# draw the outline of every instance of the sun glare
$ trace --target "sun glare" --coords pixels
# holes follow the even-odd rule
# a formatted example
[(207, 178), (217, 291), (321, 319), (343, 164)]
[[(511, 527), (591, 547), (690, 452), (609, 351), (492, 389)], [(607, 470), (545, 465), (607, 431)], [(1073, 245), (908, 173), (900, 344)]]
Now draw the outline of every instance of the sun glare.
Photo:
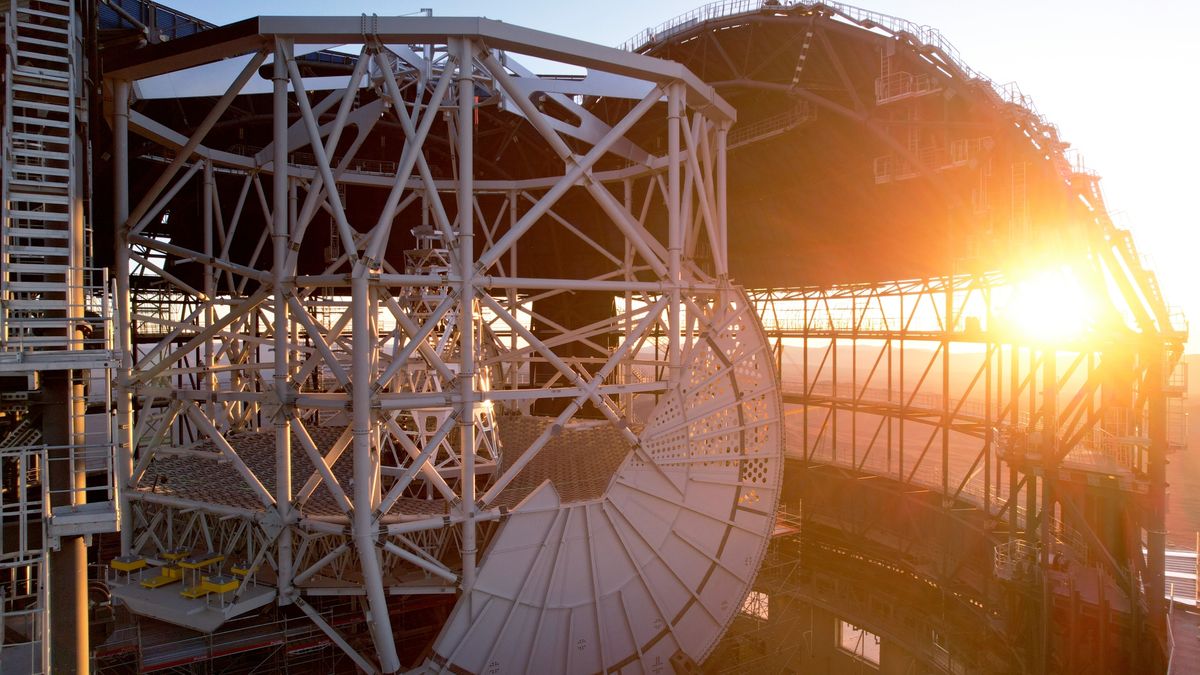
[(1076, 339), (1085, 333), (1095, 318), (1094, 299), (1085, 286), (1069, 267), (1040, 271), (1018, 280), (1014, 285), (1011, 295), (1000, 313), (1005, 319), (1010, 330), (1028, 338), (1040, 341), (1052, 342)]

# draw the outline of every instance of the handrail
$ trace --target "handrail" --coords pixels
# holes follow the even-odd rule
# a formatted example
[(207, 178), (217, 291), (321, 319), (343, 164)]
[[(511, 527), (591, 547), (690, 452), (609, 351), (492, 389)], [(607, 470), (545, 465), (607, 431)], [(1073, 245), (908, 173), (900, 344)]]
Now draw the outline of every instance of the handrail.
[(1172, 617), (1174, 605), (1174, 581), (1170, 585), (1169, 601), (1166, 616), (1168, 647), (1168, 658), (1166, 670), (1166, 675), (1171, 675), (1172, 671), (1175, 648), (1175, 641), (1173, 632)]

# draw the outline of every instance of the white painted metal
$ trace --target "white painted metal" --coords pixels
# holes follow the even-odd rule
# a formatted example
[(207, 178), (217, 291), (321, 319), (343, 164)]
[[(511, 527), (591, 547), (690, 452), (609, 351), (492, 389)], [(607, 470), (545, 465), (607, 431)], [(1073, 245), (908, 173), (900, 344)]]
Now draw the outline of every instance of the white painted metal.
[[(313, 98), (291, 50), (345, 39), (347, 19), (268, 17), (254, 39), (206, 47), (205, 60), (229, 50), (222, 96), (196, 130), (173, 130), (137, 111), (128, 112), (129, 129), (173, 152), (165, 171), (132, 211), (117, 195), (134, 261), (169, 289), (161, 306), (137, 301), (125, 317), (159, 342), (140, 348), (121, 387), (140, 418), (121, 463), (135, 524), (122, 549), (158, 565), (174, 547), (210, 550), (262, 566), (253, 587), (273, 586), (278, 604), (296, 603), (366, 671), (400, 669), (389, 613), (390, 597), (459, 591), (461, 600), (438, 644), (439, 663), (479, 671), (501, 658), (505, 669), (598, 670), (683, 655), (701, 661), (735, 612), (753, 577), (774, 517), (782, 450), (779, 401), (765, 339), (744, 296), (725, 278), (724, 139), (732, 109), (692, 74), (676, 65), (482, 19), (352, 19), (361, 51), (348, 85)], [(562, 164), (561, 173), (517, 181), (489, 176), (473, 150), (480, 107), (499, 99)], [(205, 137), (266, 61), (273, 60), (273, 143), (242, 155), (205, 146)], [(517, 256), (534, 226), (558, 228), (611, 268), (589, 275), (517, 273)], [(205, 176), (204, 242), (192, 249), (139, 230), (163, 214), (177, 193), (199, 174)], [(615, 316), (586, 326), (564, 327), (539, 313), (540, 301), (568, 292), (610, 293), (624, 302)], [(309, 606), (327, 595), (362, 595), (374, 649), (360, 653)], [(381, 115), (400, 124), (406, 141), (384, 170), (364, 166), (354, 157)], [(300, 276), (296, 256), (318, 211), (332, 215), (334, 245), (324, 270)], [(225, 259), (252, 188), (267, 224), (248, 266)], [(582, 83), (538, 79), (502, 48), (590, 68)], [(613, 235), (599, 238), (554, 208), (572, 192), (591, 197)], [(351, 218), (342, 188), (349, 184), (389, 190), (378, 214)], [(171, 61), (129, 67), (113, 77), (165, 77), (198, 64), (183, 41)], [(626, 115), (605, 123), (570, 98), (585, 94), (632, 97)], [(178, 590), (116, 589), (144, 607), (159, 593), (172, 596), (154, 616), (178, 616)], [(185, 259), (204, 268), (204, 284), (188, 285), (153, 259)], [(655, 156), (627, 137), (635, 124), (671, 139), (669, 152)], [(455, 158), (449, 176), (433, 176), (427, 151), (434, 133)], [(241, 174), (235, 216), (223, 222), (220, 176)], [(383, 255), (396, 227), (414, 231), (417, 243), (399, 262)], [(567, 126), (533, 102), (543, 92), (584, 121)], [(578, 434), (598, 449), (577, 461), (563, 454), (564, 440)], [(547, 625), (535, 645), (514, 630), (535, 615)], [(542, 399), (565, 399), (554, 419), (529, 414)], [(516, 552), (520, 541), (551, 542), (532, 558)], [(269, 238), (273, 264), (268, 273), (255, 262)], [(518, 576), (530, 590), (515, 606), (512, 584)], [(651, 221), (670, 221), (667, 237), (651, 234)], [(586, 406), (602, 419), (573, 419)], [(532, 330), (533, 323), (555, 328), (553, 337)], [(701, 239), (714, 253), (698, 261)]]
[(748, 593), (772, 529), (782, 472), (782, 406), (767, 340), (746, 297), (733, 289), (717, 296), (695, 320), (697, 329), (683, 356), (681, 376), (668, 382), (668, 388), (601, 498), (565, 504), (552, 483), (544, 483), (511, 512), (483, 560), (475, 588), (456, 607), (424, 668), (431, 671), (504, 672), (654, 672), (679, 652), (698, 663), (709, 653)]
[[(16, 476), (16, 485), (6, 484), (0, 507), (5, 516), (5, 537), (0, 546), (0, 622), (6, 634), (0, 641), (0, 672), (35, 672), (76, 667), (85, 656), (87, 642), (71, 626), (82, 613), (84, 569), (82, 535), (114, 531), (119, 513), (112, 502), (112, 447), (106, 432), (85, 437), (85, 401), (108, 402), (105, 369), (112, 366), (110, 299), (105, 275), (92, 268), (85, 219), (87, 141), (76, 121), (87, 118), (88, 100), (82, 80), (81, 28), (72, 2), (16, 0), (0, 5), (5, 51), (0, 70), (3, 86), (3, 128), (0, 138), (0, 371), (13, 375), (41, 373), (41, 382), (91, 370), (93, 391), (88, 397), (69, 384), (49, 394), (47, 401), (63, 396), (62, 408), (45, 413), (65, 425), (64, 444), (48, 448), (32, 417), (0, 442), (0, 460), (5, 476)], [(86, 469), (108, 474), (95, 490), (105, 496), (89, 499)], [(54, 623), (48, 617), (51, 600), (73, 612), (59, 612)], [(72, 641), (51, 654), (50, 630), (58, 640)], [(58, 596), (50, 595), (50, 574), (57, 580)]]

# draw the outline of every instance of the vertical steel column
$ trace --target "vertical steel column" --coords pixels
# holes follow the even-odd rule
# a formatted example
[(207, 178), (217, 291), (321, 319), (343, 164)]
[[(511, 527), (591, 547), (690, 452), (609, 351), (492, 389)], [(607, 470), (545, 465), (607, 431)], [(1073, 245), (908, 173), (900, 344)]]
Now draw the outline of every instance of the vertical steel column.
[[(857, 432), (859, 395), (857, 377), (857, 352), (859, 344), (858, 329), (858, 318), (857, 293), (851, 293), (851, 330), (850, 347), (851, 351), (850, 358), (851, 363), (850, 382), (851, 386), (850, 391), (850, 448), (851, 466), (857, 466)], [(836, 389), (833, 396), (837, 397)]]
[(831, 383), (832, 391), (829, 410), (829, 423), (831, 447), (831, 461), (836, 465), (838, 458), (838, 422), (839, 418), (838, 387), (839, 379), (838, 350), (838, 334), (833, 318), (826, 305), (825, 314), (830, 326), (830, 334), (829, 343), (827, 347), (831, 366)]
[[(42, 428), (43, 439), (49, 448), (47, 473), (51, 513), (85, 503), (86, 476), (82, 457), (77, 454), (83, 450), (85, 440), (83, 386), (75, 380), (84, 373), (77, 370), (56, 370), (43, 373)], [(58, 548), (49, 552), (48, 608), (49, 640), (51, 646), (50, 673), (87, 673), (89, 652), (87, 583), (86, 574), (87, 556), (83, 536), (61, 536)], [(67, 271), (66, 308), (62, 317), (62, 328), (70, 350), (82, 349), (80, 340), (85, 316), (83, 283), (85, 255), (84, 211), (82, 193), (84, 161), (77, 161), (70, 166), (69, 246)], [(86, 157), (82, 136), (73, 137), (72, 158), (77, 159)], [(76, 98), (72, 95), (69, 103), (75, 106)]]
[(683, 102), (683, 85), (679, 82), (673, 82), (667, 87), (668, 101), (668, 279), (670, 300), (668, 310), (668, 347), (671, 381), (677, 381), (681, 372), (681, 295), (679, 286), (681, 275), (681, 253), (683, 237), (683, 225), (681, 220), (680, 145), (681, 122)]
[(288, 75), (286, 63), (291, 51), (290, 43), (276, 40), (273, 69), (273, 124), (272, 225), (274, 304), (273, 349), (273, 383), (279, 410), (273, 419), (276, 457), (276, 506), (284, 528), (279, 536), (276, 550), (279, 598), (279, 605), (291, 604), (292, 598), (292, 538), (289, 526), (291, 494), (291, 456), (290, 429), (287, 418), (291, 415), (292, 398), (289, 383), (288, 304), (286, 300), (288, 277), (287, 265), (289, 240), (288, 147)]
[(906, 387), (905, 355), (906, 351), (906, 335), (909, 321), (905, 318), (905, 295), (903, 291), (899, 296), (899, 323), (897, 327), (897, 336), (899, 344), (898, 365), (898, 375), (897, 379), (898, 387), (899, 413), (897, 421), (897, 474), (902, 482), (904, 480), (905, 456), (905, 423), (907, 408), (905, 395)]
[(1045, 350), (1042, 361), (1043, 398), (1042, 411), (1042, 437), (1041, 458), (1043, 471), (1040, 508), (1041, 542), (1041, 610), (1040, 621), (1041, 633), (1039, 643), (1041, 651), (1038, 667), (1046, 671), (1050, 670), (1051, 628), (1053, 616), (1051, 579), (1049, 573), (1055, 498), (1053, 492), (1056, 487), (1058, 446), (1058, 406), (1057, 349), (1049, 345)]
[[(631, 291), (627, 289), (623, 294), (623, 305), (622, 310), (626, 318), (623, 322), (624, 339), (628, 339), (634, 326), (632, 315), (633, 307), (632, 301), (633, 295)], [(633, 258), (634, 252), (632, 244), (626, 238), (624, 242), (622, 259), (624, 270), (624, 280), (631, 283), (634, 279), (633, 270)], [(621, 364), (621, 383), (628, 384), (633, 383), (633, 362), (637, 356), (632, 349)], [(634, 213), (633, 188), (633, 180), (627, 177), (623, 181), (623, 205), (630, 213)], [(622, 414), (628, 419), (633, 416), (633, 393), (624, 391), (620, 396)], [(653, 189), (652, 182), (648, 187), (648, 191)]]
[[(87, 673), (88, 643), (86, 553), (83, 536), (61, 537), (59, 549), (50, 551), (48, 557), (49, 581), (47, 585), (49, 636), (51, 647), (50, 673)], [(50, 508), (54, 510), (82, 502), (83, 494), (77, 491), (78, 485), (73, 452), (77, 440), (72, 432), (73, 402), (72, 370), (57, 370), (43, 373), (42, 390), (42, 431), (44, 442), (50, 447), (48, 474)]]
[(114, 306), (114, 325), (116, 332), (113, 347), (118, 353), (120, 361), (116, 370), (114, 392), (116, 407), (115, 431), (116, 451), (116, 484), (121, 525), (120, 538), (122, 556), (131, 554), (133, 535), (131, 507), (127, 492), (133, 471), (133, 409), (130, 379), (134, 361), (132, 348), (129, 270), (128, 223), (129, 210), (128, 159), (128, 135), (130, 83), (124, 80), (114, 82), (113, 180), (114, 270), (115, 283)]
[[(518, 219), (518, 200), (519, 196), (517, 190), (509, 190), (509, 201), (508, 209), (509, 223), (509, 231), (515, 229)], [(513, 245), (509, 252), (510, 257), (509, 274), (514, 278), (518, 276), (518, 245)], [(512, 288), (507, 291), (510, 312), (515, 316), (519, 314), (517, 289)], [(519, 389), (519, 365), (513, 364), (511, 371), (511, 389)], [(510, 350), (515, 351), (518, 345), (518, 333), (514, 330), (510, 330)]]
[(810, 406), (807, 402), (807, 397), (812, 388), (809, 373), (810, 333), (809, 302), (806, 294), (802, 301), (802, 362), (801, 366), (802, 374), (802, 392), (806, 401), (802, 406), (802, 449), (804, 461), (801, 463), (802, 471), (807, 472), (810, 457), (813, 453), (809, 441), (809, 416)]
[[(375, 428), (373, 377), (373, 360), (377, 346), (376, 304), (370, 281), (377, 271), (370, 269), (368, 261), (358, 255), (358, 250), (346, 250), (353, 265), (351, 282), (352, 338), (352, 366), (353, 496), (352, 532), (360, 563), (369, 608), (368, 621), (381, 670), (385, 673), (395, 673), (400, 666), (392, 630), (380, 561), (379, 534), (373, 515), (380, 502), (380, 457)], [(331, 182), (326, 186), (330, 195), (335, 194), (336, 184)], [(315, 149), (321, 142), (315, 137), (312, 142)], [(347, 243), (353, 245), (352, 236)]]
[[(1018, 527), (1027, 528), (1028, 520), (1030, 514), (1026, 511), (1025, 524), (1021, 523), (1018, 508), (1020, 504), (1018, 489), (1018, 470), (1013, 453), (1014, 448), (1010, 446), (1006, 450), (1006, 460), (1009, 470), (1009, 477), (1008, 512), (1011, 525), (1009, 529), (1009, 542), (1016, 541), (1018, 534)], [(1008, 402), (1009, 418), (1008, 423), (1012, 436), (1022, 432), (1019, 428), (1019, 369), (1020, 355), (1018, 345), (1013, 341), (1009, 347), (1009, 387)]]
[[(951, 412), (951, 382), (950, 378), (951, 356), (951, 337), (956, 325), (956, 318), (954, 314), (954, 291), (955, 281), (952, 275), (942, 279), (945, 286), (944, 310), (945, 322), (941, 345), (942, 349), (941, 385), (942, 395), (941, 441), (942, 473), (941, 479), (943, 500), (951, 494), (949, 472)], [(947, 556), (948, 547), (942, 551)]]
[(720, 263), (721, 267), (716, 270), (719, 278), (727, 278), (729, 274), (728, 263), (728, 230), (727, 167), (728, 133), (731, 123), (727, 120), (723, 120), (717, 123), (716, 142), (716, 171), (717, 175), (716, 196), (716, 217), (718, 224), (718, 242), (721, 249)]
[[(202, 207), (203, 227), (203, 252), (209, 257), (213, 256), (215, 180), (212, 161), (204, 160), (203, 203)], [(203, 388), (207, 390), (208, 398), (206, 409), (208, 417), (220, 428), (217, 418), (217, 405), (214, 394), (216, 388), (214, 337), (209, 337), (203, 344), (202, 376)], [(202, 288), (207, 306), (203, 314), (205, 328), (211, 326), (216, 320), (213, 302), (215, 298), (215, 268), (205, 267)]]
[[(298, 228), (297, 224), (298, 208), (298, 179), (293, 179), (288, 175), (288, 223), (286, 232), (289, 243), (292, 232), (298, 232), (301, 239), (304, 235)], [(300, 346), (300, 322), (292, 321), (289, 327), (289, 344), (297, 348)], [(296, 256), (289, 251), (287, 256), (288, 264), (284, 275), (289, 278), (294, 277)], [(299, 368), (299, 360), (288, 358), (287, 363), (288, 367), (287, 376), (289, 381)], [(285, 311), (290, 317), (290, 305), (285, 302)], [(289, 292), (295, 292), (292, 287)]]
[(1165, 590), (1166, 500), (1167, 481), (1166, 476), (1168, 441), (1167, 404), (1164, 389), (1164, 355), (1161, 341), (1151, 345), (1141, 356), (1146, 359), (1147, 406), (1149, 441), (1147, 471), (1150, 483), (1149, 494), (1149, 511), (1146, 525), (1147, 533), (1147, 609), (1152, 628), (1161, 630), (1165, 616), (1164, 598)]
[(353, 534), (360, 561), (369, 607), (369, 623), (382, 670), (386, 673), (395, 672), (399, 667), (383, 583), (378, 550), (378, 531), (371, 517), (380, 500), (378, 485), (380, 462), (378, 448), (374, 443), (373, 425), (372, 352), (376, 347), (375, 324), (371, 317), (376, 305), (370, 287), (370, 271), (365, 260), (359, 258), (355, 263), (351, 282), (353, 327), (352, 398), (353, 430)]
[(457, 195), (460, 287), (459, 329), (460, 333), (460, 362), (459, 383), (461, 400), (458, 421), (460, 437), (462, 531), (463, 592), (467, 600), (468, 615), (472, 616), (471, 595), (475, 578), (477, 550), (475, 463), (475, 407), (474, 374), (475, 311), (473, 220), (473, 159), (474, 107), (473, 49), (470, 39), (460, 39), (453, 46), (458, 63), (457, 81), (458, 101), (457, 120), (458, 176)]

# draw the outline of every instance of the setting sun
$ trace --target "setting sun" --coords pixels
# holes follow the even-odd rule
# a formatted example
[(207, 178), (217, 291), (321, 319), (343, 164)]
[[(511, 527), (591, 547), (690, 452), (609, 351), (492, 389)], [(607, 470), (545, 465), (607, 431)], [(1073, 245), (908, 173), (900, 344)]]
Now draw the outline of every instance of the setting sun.
[(1011, 290), (1011, 295), (1003, 301), (997, 311), (1003, 323), (1010, 331), (1037, 341), (1061, 341), (1076, 338), (1083, 334), (1095, 320), (1095, 299), (1071, 268), (1064, 266), (1039, 271), (1016, 281)]

